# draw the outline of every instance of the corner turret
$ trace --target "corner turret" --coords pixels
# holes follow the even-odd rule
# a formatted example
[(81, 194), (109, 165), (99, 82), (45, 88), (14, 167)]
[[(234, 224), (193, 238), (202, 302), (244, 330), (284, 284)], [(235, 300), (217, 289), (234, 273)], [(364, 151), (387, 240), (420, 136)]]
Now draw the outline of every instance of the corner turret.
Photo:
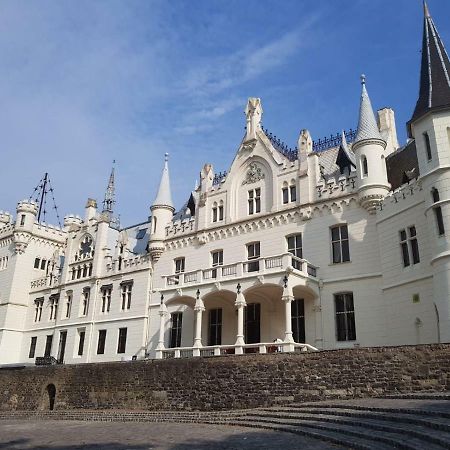
[(149, 247), (149, 252), (154, 262), (158, 260), (164, 249), (165, 229), (166, 226), (172, 219), (175, 209), (173, 205), (171, 194), (168, 161), (168, 153), (166, 153), (164, 167), (162, 172), (161, 179), (157, 195), (150, 209), (151, 213), (151, 223)]
[(26, 249), (31, 238), (31, 235), (38, 212), (38, 205), (34, 202), (30, 200), (23, 200), (17, 204), (17, 216), (14, 229), (14, 236), (15, 252), (18, 254), (22, 254)]
[(387, 173), (384, 152), (387, 144), (381, 135), (374, 114), (369, 96), (366, 88), (365, 77), (363, 74), (361, 78), (362, 89), (357, 134), (352, 150), (355, 155), (356, 159), (357, 181), (358, 195), (361, 206), (373, 214), (381, 201), (386, 196), (390, 189), (390, 185), (387, 178)]

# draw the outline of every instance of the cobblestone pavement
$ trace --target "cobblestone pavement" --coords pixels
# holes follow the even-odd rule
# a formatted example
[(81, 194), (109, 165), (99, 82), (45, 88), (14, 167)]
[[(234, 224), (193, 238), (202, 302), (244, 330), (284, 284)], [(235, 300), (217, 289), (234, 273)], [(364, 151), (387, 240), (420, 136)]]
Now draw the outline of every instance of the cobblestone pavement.
[(15, 450), (29, 449), (38, 450), (48, 449), (55, 450), (126, 450), (169, 449), (173, 450), (240, 449), (258, 450), (282, 448), (308, 450), (341, 448), (320, 441), (288, 433), (261, 430), (253, 431), (246, 428), (192, 424), (162, 423), (113, 423), (70, 421), (11, 420), (0, 421), (0, 449)]

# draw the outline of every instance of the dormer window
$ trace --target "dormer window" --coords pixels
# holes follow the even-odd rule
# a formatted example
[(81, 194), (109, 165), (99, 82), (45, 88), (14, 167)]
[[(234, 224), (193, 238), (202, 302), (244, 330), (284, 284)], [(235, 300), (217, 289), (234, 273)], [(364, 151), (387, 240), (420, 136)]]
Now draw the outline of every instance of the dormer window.
[(248, 191), (248, 214), (250, 215), (261, 212), (261, 190), (260, 188), (256, 188)]

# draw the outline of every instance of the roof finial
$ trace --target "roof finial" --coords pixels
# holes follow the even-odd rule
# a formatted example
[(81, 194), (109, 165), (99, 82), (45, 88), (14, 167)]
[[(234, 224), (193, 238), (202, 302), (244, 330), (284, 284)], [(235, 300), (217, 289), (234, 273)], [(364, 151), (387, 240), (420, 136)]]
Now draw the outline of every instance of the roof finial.
[(104, 198), (103, 205), (103, 212), (104, 216), (108, 218), (110, 225), (114, 228), (119, 228), (120, 224), (118, 218), (114, 216), (114, 206), (116, 202), (115, 197), (115, 166), (116, 160), (114, 159), (112, 163), (112, 168)]
[(166, 152), (165, 155), (165, 162), (168, 162), (169, 158), (169, 153)]
[(366, 76), (365, 74), (361, 74), (360, 78), (362, 86), (363, 85), (365, 85), (366, 81)]
[(425, 0), (423, 1), (424, 15), (426, 17), (430, 17), (430, 14), (428, 6)]

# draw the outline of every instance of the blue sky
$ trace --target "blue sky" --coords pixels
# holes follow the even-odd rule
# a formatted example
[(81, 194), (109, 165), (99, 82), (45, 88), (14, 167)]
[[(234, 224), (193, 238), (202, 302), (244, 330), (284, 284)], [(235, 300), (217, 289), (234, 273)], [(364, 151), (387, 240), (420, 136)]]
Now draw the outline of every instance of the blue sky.
[[(165, 152), (169, 152), (173, 195), (177, 208), (186, 200), (204, 163), (211, 162), (217, 172), (228, 169), (244, 133), (244, 109), (248, 97), (261, 97), (264, 111), (263, 125), (293, 147), (302, 128), (309, 128), (314, 140), (356, 126), (360, 92), (359, 75), (366, 73), (368, 90), (375, 108), (394, 107), (400, 140), (405, 141), (405, 122), (410, 118), (417, 98), (423, 16), (421, 0), (278, 0), (66, 1), (4, 1), (0, 3), (0, 132), (2, 161), (0, 165), (0, 209), (14, 211), (17, 201), (28, 197), (45, 171), (50, 173), (61, 216), (71, 213), (82, 214), (86, 199), (92, 197), (102, 201), (113, 158), (117, 161), (117, 209), (125, 226), (145, 220), (156, 192)], [(430, 10), (443, 40), (450, 47), (450, 1), (428, 0)]]

